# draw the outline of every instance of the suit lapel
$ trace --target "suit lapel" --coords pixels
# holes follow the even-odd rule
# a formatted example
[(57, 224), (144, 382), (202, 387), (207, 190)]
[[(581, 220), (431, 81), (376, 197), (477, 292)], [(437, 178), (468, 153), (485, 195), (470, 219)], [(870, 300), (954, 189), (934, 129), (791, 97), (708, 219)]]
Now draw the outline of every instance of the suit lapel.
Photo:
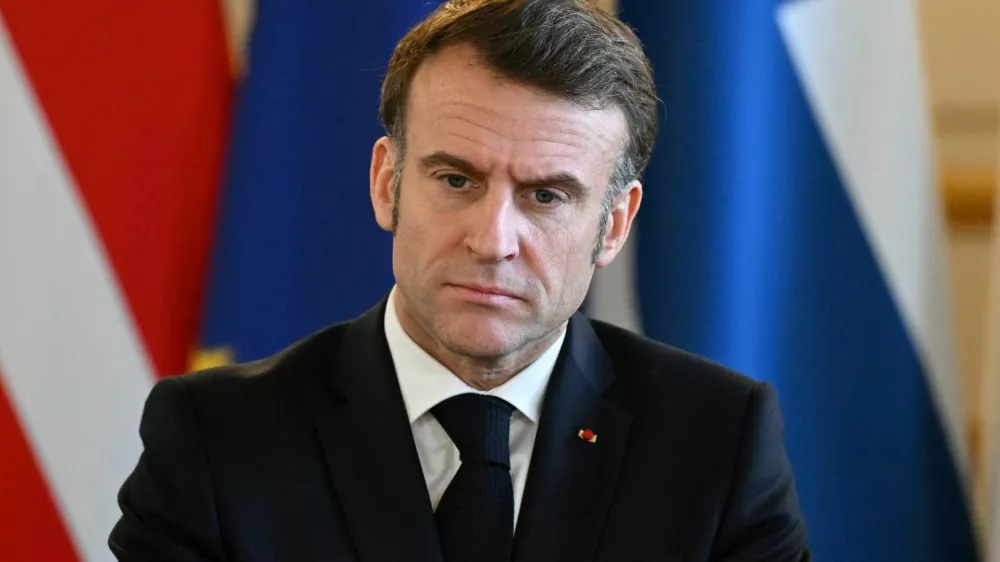
[[(584, 316), (577, 314), (571, 318), (565, 346), (548, 385), (514, 540), (514, 561), (551, 560), (591, 561), (596, 551), (605, 519), (612, 499), (628, 436), (632, 417), (630, 413), (605, 399), (602, 394), (614, 381), (614, 374), (603, 347)], [(590, 429), (598, 436), (594, 444), (578, 437), (580, 429)]]
[(355, 321), (348, 327), (335, 362), (331, 384), (336, 395), (335, 407), (318, 418), (317, 425), (329, 471), (361, 562), (396, 562), (403, 560), (418, 562), (441, 562), (441, 556), (432, 509), (382, 324), (386, 301)]

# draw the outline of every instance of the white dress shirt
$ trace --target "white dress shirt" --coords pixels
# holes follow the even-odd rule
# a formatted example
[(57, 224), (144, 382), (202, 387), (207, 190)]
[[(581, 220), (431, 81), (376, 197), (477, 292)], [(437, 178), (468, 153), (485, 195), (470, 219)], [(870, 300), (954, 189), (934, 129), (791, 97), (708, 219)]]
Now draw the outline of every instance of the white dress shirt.
[(394, 307), (395, 287), (390, 294), (384, 320), (384, 329), (407, 411), (416, 447), (432, 505), (436, 509), (446, 489), (461, 465), (459, 451), (449, 436), (430, 411), (437, 404), (449, 398), (466, 393), (486, 394), (502, 398), (515, 407), (510, 426), (510, 459), (514, 501), (514, 522), (516, 526), (529, 465), (534, 445), (546, 387), (565, 337), (565, 332), (533, 363), (502, 385), (486, 392), (470, 387), (415, 343), (403, 329)]

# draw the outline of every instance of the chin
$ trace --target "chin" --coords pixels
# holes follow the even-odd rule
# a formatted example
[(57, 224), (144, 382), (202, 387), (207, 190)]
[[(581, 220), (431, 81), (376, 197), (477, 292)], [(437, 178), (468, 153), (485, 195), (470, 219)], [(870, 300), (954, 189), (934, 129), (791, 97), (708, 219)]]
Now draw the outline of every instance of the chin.
[(495, 316), (476, 314), (460, 314), (450, 318), (442, 318), (443, 322), (439, 327), (438, 332), (441, 341), (451, 351), (468, 357), (491, 358), (505, 356), (518, 348), (518, 334), (522, 332), (519, 325), (511, 321)]

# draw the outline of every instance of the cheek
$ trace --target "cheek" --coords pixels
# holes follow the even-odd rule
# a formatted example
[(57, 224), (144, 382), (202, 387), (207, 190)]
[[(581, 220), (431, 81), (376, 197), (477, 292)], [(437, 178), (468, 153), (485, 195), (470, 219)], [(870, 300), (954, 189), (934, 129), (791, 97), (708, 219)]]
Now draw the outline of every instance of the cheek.
[(456, 248), (460, 249), (463, 238), (459, 221), (452, 217), (444, 217), (434, 209), (415, 200), (416, 195), (410, 197), (404, 192), (401, 201), (399, 221), (394, 242), (394, 257), (395, 267), (406, 267), (408, 273), (420, 276), (433, 276), (434, 272), (454, 260)]
[(588, 231), (582, 228), (574, 229), (561, 228), (534, 234), (538, 242), (534, 246), (538, 264), (538, 273), (552, 300), (557, 301), (574, 298), (579, 284), (586, 281), (591, 262), (590, 258), (592, 246), (588, 237)]
[(425, 235), (425, 221), (421, 216), (421, 208), (413, 202), (416, 195), (409, 186), (404, 185), (397, 204), (398, 220), (393, 240), (393, 265), (394, 273), (398, 283), (404, 284), (419, 277), (419, 249), (425, 245), (423, 239)]

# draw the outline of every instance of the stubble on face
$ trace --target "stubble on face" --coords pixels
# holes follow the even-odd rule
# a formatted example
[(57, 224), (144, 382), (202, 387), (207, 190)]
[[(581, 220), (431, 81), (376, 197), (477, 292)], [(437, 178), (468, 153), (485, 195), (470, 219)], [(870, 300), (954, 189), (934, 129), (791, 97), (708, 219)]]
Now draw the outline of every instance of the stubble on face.
[[(406, 332), (423, 348), (468, 383), (479, 388), (497, 386), (535, 360), (564, 331), (567, 320), (581, 306), (593, 273), (592, 242), (598, 234), (603, 196), (624, 135), (624, 121), (617, 109), (588, 110), (525, 86), (498, 79), (467, 46), (447, 48), (422, 64), (410, 89), (405, 157), (394, 169), (391, 228), (394, 232), (393, 266), (397, 285), (395, 308)], [(480, 290), (508, 293), (484, 297)]]

